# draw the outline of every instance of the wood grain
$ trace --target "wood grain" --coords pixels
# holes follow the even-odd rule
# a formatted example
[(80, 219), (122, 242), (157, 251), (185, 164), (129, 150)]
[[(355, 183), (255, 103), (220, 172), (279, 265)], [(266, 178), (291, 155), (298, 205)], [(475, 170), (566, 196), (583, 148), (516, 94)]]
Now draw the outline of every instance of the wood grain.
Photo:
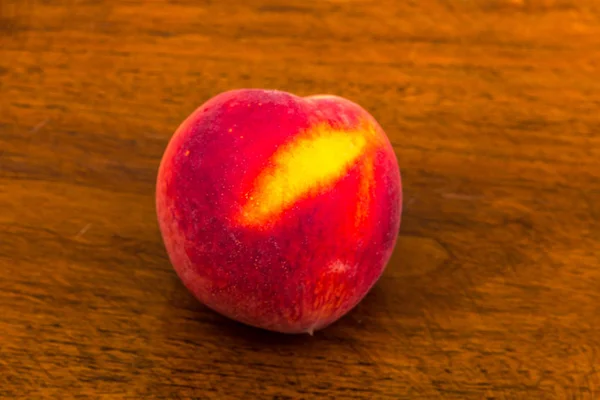
[[(110, 1), (1, 0), (0, 13), (0, 397), (10, 399), (82, 398), (139, 399), (245, 398), (426, 399), (600, 399), (600, 115), (600, 3), (594, 0), (395, 1), (391, 0), (233, 0)], [(169, 264), (154, 217), (154, 181), (162, 151), (175, 128), (193, 109), (218, 92), (239, 87), (268, 87), (301, 94), (332, 93), (353, 99), (373, 113), (393, 140), (404, 178), (405, 209), (398, 247), (385, 274), (365, 300), (348, 316), (314, 337), (276, 335), (239, 325), (205, 309), (181, 285)]]

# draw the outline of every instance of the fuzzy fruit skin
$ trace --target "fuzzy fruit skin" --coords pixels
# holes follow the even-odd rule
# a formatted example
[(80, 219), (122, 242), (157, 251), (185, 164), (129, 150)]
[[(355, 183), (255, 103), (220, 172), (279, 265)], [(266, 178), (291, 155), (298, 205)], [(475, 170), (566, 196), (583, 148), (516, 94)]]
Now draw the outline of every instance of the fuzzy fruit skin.
[(216, 312), (251, 326), (284, 333), (311, 333), (332, 324), (358, 304), (380, 277), (396, 244), (402, 209), (402, 190), (400, 172), (394, 151), (386, 135), (372, 116), (357, 104), (337, 96), (300, 97), (283, 91), (252, 89), (238, 89), (219, 94), (198, 108), (180, 125), (167, 146), (158, 171), (156, 194), (157, 215), (160, 229), (171, 263), (183, 283), (197, 299)]

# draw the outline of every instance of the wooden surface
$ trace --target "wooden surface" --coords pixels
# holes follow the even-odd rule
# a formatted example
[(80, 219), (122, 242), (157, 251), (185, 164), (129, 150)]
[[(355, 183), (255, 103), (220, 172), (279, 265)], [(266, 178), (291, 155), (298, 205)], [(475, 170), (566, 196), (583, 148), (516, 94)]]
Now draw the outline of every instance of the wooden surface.
[[(393, 1), (389, 0), (261, 0), (81, 1), (1, 0), (0, 13), (0, 398), (189, 399), (193, 398), (536, 399), (600, 399), (600, 69), (600, 4), (594, 0)], [(187, 293), (169, 264), (155, 220), (154, 185), (158, 163), (171, 133), (192, 110), (218, 92), (239, 87), (277, 88), (304, 95), (326, 92), (348, 97), (372, 112), (392, 139), (403, 172), (405, 209), (397, 252), (380, 282), (353, 312), (315, 337), (277, 335), (242, 326), (207, 310)]]

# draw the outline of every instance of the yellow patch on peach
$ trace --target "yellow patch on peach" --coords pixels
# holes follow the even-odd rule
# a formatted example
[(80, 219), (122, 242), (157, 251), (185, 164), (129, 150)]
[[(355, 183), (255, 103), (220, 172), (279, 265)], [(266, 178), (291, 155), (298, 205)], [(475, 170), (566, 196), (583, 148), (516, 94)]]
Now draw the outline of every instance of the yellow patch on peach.
[(243, 226), (260, 226), (278, 216), (300, 199), (316, 195), (324, 189), (334, 184), (350, 169), (357, 160), (366, 155), (361, 176), (359, 206), (357, 210), (357, 221), (362, 221), (368, 211), (369, 197), (369, 187), (373, 178), (373, 159), (367, 154), (381, 142), (371, 124), (365, 124), (359, 129), (349, 131), (332, 129), (328, 124), (321, 124), (301, 134), (294, 140), (278, 149), (272, 156), (268, 167), (259, 174), (252, 190), (246, 194), (246, 199), (237, 218), (238, 223)]

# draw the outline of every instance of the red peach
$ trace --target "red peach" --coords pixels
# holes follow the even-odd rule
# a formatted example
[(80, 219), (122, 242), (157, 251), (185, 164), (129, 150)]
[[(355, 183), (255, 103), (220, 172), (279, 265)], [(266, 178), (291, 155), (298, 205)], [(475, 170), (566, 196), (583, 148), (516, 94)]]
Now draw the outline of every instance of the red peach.
[(357, 305), (381, 276), (395, 245), (400, 225), (402, 206), (401, 176), (394, 151), (385, 133), (373, 117), (358, 105), (346, 99), (331, 95), (303, 97), (276, 90), (240, 89), (219, 94), (195, 110), (179, 127), (169, 142), (159, 167), (156, 195), (157, 215), (162, 236), (173, 267), (187, 289), (207, 307), (232, 319), (255, 327), (286, 333), (312, 333), (333, 323)]

